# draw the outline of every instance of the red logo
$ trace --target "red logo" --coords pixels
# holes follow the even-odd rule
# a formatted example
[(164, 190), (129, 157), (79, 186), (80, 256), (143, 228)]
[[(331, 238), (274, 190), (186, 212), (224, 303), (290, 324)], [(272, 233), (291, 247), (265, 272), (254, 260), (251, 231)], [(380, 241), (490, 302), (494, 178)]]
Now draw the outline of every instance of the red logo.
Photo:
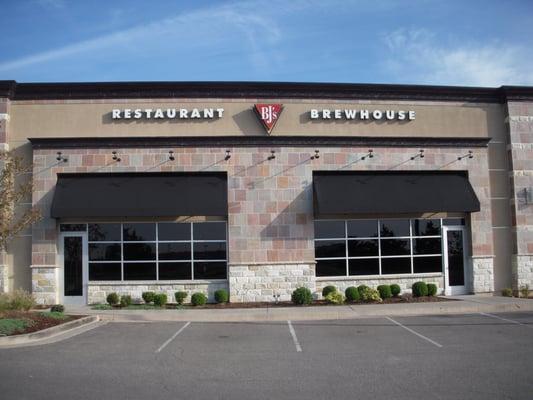
[(270, 134), (274, 127), (281, 113), (283, 108), (283, 104), (255, 104), (254, 109), (258, 117), (269, 134)]

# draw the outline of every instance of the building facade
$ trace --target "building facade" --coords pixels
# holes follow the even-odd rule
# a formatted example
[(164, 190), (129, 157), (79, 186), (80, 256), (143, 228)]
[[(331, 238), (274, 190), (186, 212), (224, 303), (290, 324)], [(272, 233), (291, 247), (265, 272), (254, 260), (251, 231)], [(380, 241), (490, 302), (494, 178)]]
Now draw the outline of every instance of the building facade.
[(474, 88), (383, 85), (262, 83), (86, 83), (36, 84), (1, 81), (0, 86), (0, 145), (32, 163), (33, 194), (18, 205), (20, 212), (33, 206), (40, 209), (44, 218), (16, 238), (0, 258), (0, 290), (6, 291), (21, 287), (32, 291), (40, 303), (99, 303), (112, 291), (140, 298), (142, 291), (166, 292), (172, 299), (174, 291), (205, 292), (211, 300), (216, 289), (227, 288), (232, 302), (288, 300), (293, 289), (304, 285), (318, 294), (326, 284), (342, 288), (363, 284), (397, 283), (406, 291), (417, 280), (436, 283), (441, 293), (488, 293), (533, 283), (533, 87)]

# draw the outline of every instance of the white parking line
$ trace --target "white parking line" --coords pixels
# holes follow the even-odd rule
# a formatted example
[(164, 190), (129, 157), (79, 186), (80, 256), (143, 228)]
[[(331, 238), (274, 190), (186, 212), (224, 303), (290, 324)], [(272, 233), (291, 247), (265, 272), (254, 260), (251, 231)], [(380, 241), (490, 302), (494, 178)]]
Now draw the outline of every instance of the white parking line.
[(400, 323), (389, 317), (386, 317), (388, 320), (401, 327), (405, 329), (415, 335), (427, 341), (440, 348), (444, 347), (443, 346), (437, 342), (407, 327)]
[(517, 321), (501, 317), (492, 314), (480, 312), (479, 314), (485, 316), (495, 318), (504, 321), (520, 325), (530, 328), (532, 327), (530, 326)]
[(159, 353), (160, 352), (173, 340), (186, 328), (192, 323), (190, 322), (188, 322), (183, 326), (171, 337), (160, 346), (155, 352), (155, 353)]
[(296, 351), (298, 352), (302, 352), (302, 349), (299, 343), (294, 329), (290, 320), (287, 320), (288, 324), (289, 330), (293, 339), (294, 343), (296, 347)]

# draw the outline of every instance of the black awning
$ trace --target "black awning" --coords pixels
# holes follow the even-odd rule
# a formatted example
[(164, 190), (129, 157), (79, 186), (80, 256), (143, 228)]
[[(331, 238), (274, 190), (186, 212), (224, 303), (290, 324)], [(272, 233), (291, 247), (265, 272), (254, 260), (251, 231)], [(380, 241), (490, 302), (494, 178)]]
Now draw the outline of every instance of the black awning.
[(51, 217), (58, 218), (111, 217), (164, 217), (187, 216), (227, 216), (227, 174), (222, 172), (208, 173), (183, 173), (103, 173), (81, 174), (59, 174), (51, 209)]
[(472, 212), (480, 210), (480, 204), (465, 172), (422, 171), (372, 171), (357, 172), (347, 171), (314, 171), (313, 176), (314, 206), (315, 216), (324, 217), (337, 215), (360, 214), (387, 214), (441, 212)]

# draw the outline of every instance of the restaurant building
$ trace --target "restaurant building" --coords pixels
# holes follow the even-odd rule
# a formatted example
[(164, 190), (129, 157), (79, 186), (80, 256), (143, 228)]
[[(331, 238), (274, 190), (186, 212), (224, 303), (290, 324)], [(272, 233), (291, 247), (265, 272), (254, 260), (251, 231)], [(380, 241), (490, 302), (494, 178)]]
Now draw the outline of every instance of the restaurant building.
[(533, 283), (533, 87), (480, 88), (400, 85), (222, 82), (24, 83), (0, 80), (0, 147), (24, 157), (33, 167), (33, 194), (16, 206), (20, 213), (33, 206), (40, 209), (44, 218), (16, 237), (0, 258), (0, 292), (21, 288), (32, 291), (39, 303), (89, 304), (104, 302), (108, 293), (130, 294), (137, 300), (145, 290), (167, 293), (172, 300), (174, 291), (205, 292), (212, 301), (215, 289), (229, 289), (231, 302), (288, 300), (295, 287), (306, 286), (319, 297), (322, 287), (332, 284), (341, 289), (362, 284), (374, 287), (383, 283), (398, 283), (405, 292), (418, 280), (435, 283), (443, 294), (489, 293)]

